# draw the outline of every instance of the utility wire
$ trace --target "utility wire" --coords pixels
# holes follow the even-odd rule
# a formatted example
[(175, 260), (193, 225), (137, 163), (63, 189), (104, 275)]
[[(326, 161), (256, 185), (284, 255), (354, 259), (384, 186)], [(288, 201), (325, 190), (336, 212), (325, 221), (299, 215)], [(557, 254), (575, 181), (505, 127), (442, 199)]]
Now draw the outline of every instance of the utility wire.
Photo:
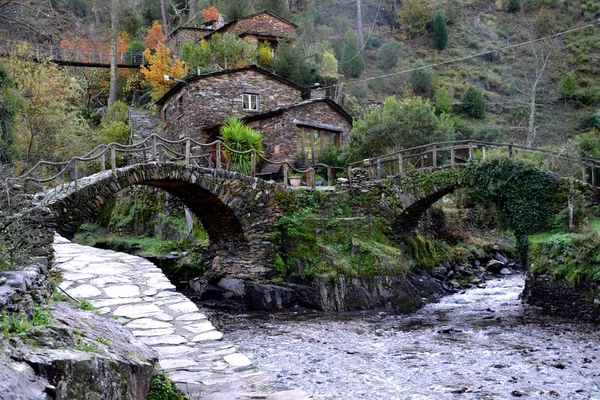
[(369, 78), (366, 78), (349, 82), (321, 87), (319, 89), (327, 89), (341, 86), (354, 84), (397, 75), (420, 70), (453, 63), (466, 60), (495, 52), (505, 51), (505, 50), (522, 46), (540, 41), (557, 37), (570, 33), (591, 27), (595, 27), (595, 24), (589, 24), (584, 26), (564, 31), (551, 35), (515, 44), (505, 46), (495, 50), (490, 50), (481, 52), (471, 55), (452, 59), (433, 64), (429, 64), (424, 66), (413, 68), (391, 73)]
[[(377, 21), (380, 10), (383, 0), (380, 0), (375, 18), (369, 30), (367, 37), (362, 46), (359, 50), (354, 56), (347, 60), (341, 61), (338, 64), (340, 65), (345, 64), (351, 61), (356, 58), (359, 54), (361, 54), (364, 49), (366, 46), (371, 36), (372, 32), (373, 29)], [(362, 19), (362, 15), (358, 17)]]

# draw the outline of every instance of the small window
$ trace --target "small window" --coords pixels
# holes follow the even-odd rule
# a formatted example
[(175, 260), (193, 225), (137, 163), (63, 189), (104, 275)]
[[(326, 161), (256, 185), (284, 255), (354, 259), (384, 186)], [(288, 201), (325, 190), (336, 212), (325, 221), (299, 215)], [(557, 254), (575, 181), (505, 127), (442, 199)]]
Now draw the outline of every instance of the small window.
[(258, 96), (254, 94), (242, 94), (243, 110), (257, 111), (259, 110), (258, 105)]

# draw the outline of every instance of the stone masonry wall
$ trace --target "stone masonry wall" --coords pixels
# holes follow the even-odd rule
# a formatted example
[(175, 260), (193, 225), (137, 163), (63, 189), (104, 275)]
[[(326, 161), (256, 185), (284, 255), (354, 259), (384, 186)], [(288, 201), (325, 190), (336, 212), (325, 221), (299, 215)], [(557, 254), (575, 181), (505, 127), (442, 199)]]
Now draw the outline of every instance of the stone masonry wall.
[[(305, 104), (285, 110), (282, 115), (271, 118), (248, 123), (248, 125), (261, 132), (265, 146), (265, 154), (267, 158), (278, 161), (285, 160), (294, 160), (298, 154), (297, 143), (299, 128), (293, 121), (295, 120), (335, 126), (344, 129), (341, 133), (341, 139), (342, 143), (346, 140), (352, 127), (350, 122), (326, 103), (320, 101)], [(314, 130), (321, 131), (315, 128)]]
[[(180, 92), (166, 101), (162, 108), (165, 135), (170, 138), (180, 138), (188, 136), (202, 139), (200, 127), (222, 124), (228, 116), (236, 115), (242, 117), (266, 112), (276, 108), (289, 106), (301, 101), (301, 91), (253, 70), (243, 70), (228, 74), (209, 76), (191, 83), (183, 88)], [(244, 93), (258, 94), (259, 111), (242, 110), (242, 97)]]
[(32, 245), (32, 259), (29, 265), (23, 266), (16, 270), (4, 271), (0, 272), (0, 312), (29, 312), (35, 303), (43, 303), (51, 296), (53, 289), (52, 282), (47, 279), (48, 268), (53, 256), (52, 245), (54, 224), (52, 215), (48, 210), (38, 209), (31, 213), (28, 230), (36, 233), (32, 235), (38, 239)]
[(187, 28), (183, 27), (185, 28), (180, 28), (171, 34), (167, 40), (166, 45), (173, 52), (171, 53), (181, 57), (181, 45), (184, 43), (198, 43), (201, 39), (213, 31), (209, 29), (193, 28)]
[(248, 33), (264, 33), (277, 36), (292, 37), (295, 31), (295, 27), (294, 26), (279, 19), (267, 13), (262, 13), (249, 18), (243, 18), (224, 28), (221, 32), (232, 32), (237, 34)]
[(572, 286), (563, 278), (554, 276), (550, 274), (533, 274), (529, 273), (526, 278), (525, 287), (522, 296), (524, 303), (539, 307), (553, 314), (571, 318), (578, 318), (583, 320), (600, 322), (600, 285), (597, 283), (589, 283)]

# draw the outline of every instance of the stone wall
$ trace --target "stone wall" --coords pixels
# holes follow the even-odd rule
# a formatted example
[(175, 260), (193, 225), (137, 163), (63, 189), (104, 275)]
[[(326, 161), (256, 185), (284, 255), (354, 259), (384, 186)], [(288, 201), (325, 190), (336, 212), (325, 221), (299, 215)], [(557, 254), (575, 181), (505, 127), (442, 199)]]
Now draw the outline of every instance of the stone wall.
[(232, 32), (238, 35), (245, 33), (256, 33), (269, 34), (274, 36), (287, 37), (293, 37), (295, 30), (295, 26), (280, 19), (266, 12), (237, 20), (231, 24), (224, 27), (220, 32)]
[[(227, 117), (235, 115), (242, 117), (249, 116), (298, 103), (301, 99), (301, 92), (300, 88), (293, 87), (252, 69), (242, 69), (225, 74), (216, 74), (208, 75), (190, 83), (168, 99), (162, 106), (162, 113), (164, 124), (164, 133), (166, 137), (177, 139), (188, 136), (204, 140), (208, 139), (202, 135), (202, 127), (222, 124)], [(258, 95), (259, 111), (242, 110), (242, 96), (245, 92)]]
[[(264, 119), (248, 122), (248, 125), (261, 132), (265, 145), (265, 156), (272, 160), (294, 160), (298, 153), (298, 135), (302, 128), (327, 134), (330, 130), (318, 128), (320, 125), (340, 128), (342, 132), (334, 132), (340, 136), (341, 143), (346, 140), (352, 127), (351, 123), (323, 100), (303, 103), (285, 110), (279, 115)], [(314, 123), (315, 127), (303, 127), (302, 122)]]
[(525, 288), (522, 296), (523, 302), (530, 305), (539, 307), (548, 312), (553, 314), (570, 318), (576, 318), (589, 321), (600, 322), (600, 285), (598, 282), (592, 283), (586, 283), (573, 286), (568, 283), (564, 278), (555, 276), (551, 274), (536, 274), (528, 273), (526, 279)]
[(171, 53), (181, 57), (181, 45), (184, 43), (198, 43), (204, 37), (214, 31), (210, 29), (187, 27), (181, 27), (176, 30), (167, 38), (166, 46), (173, 52)]
[(27, 222), (27, 228), (32, 234), (31, 252), (32, 258), (30, 264), (15, 270), (0, 272), (0, 312), (4, 311), (17, 313), (22, 312), (30, 313), (33, 305), (43, 303), (52, 295), (53, 283), (47, 279), (48, 269), (53, 257), (53, 250), (52, 246), (54, 225), (53, 216), (47, 209), (36, 209), (29, 214)]

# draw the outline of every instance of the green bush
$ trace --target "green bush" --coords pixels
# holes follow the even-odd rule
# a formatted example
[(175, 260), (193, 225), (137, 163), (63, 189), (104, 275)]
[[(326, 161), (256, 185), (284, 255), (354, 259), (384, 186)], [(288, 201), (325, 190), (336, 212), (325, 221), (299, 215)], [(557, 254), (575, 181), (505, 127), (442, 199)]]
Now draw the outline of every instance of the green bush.
[(439, 113), (451, 113), (453, 109), (453, 104), (452, 100), (449, 95), (448, 88), (446, 87), (442, 87), (435, 91), (435, 104), (436, 108)]
[(469, 87), (466, 91), (461, 98), (462, 106), (465, 113), (471, 117), (480, 119), (483, 118), (485, 111), (485, 100), (483, 92), (479, 88), (473, 87)]
[(508, 0), (507, 9), (507, 11), (511, 13), (518, 12), (521, 8), (521, 0)]
[(395, 67), (398, 60), (400, 56), (402, 49), (402, 44), (396, 40), (392, 40), (382, 45), (379, 51), (378, 59), (378, 63), (380, 67), (386, 70), (389, 70)]
[(357, 77), (365, 70), (365, 64), (361, 54), (360, 43), (357, 34), (352, 29), (348, 29), (345, 34), (344, 40), (343, 55), (339, 63), (341, 69), (344, 74), (349, 77)]
[(416, 70), (411, 73), (410, 82), (413, 91), (418, 95), (423, 96), (427, 96), (431, 93), (434, 74), (433, 70), (429, 68), (424, 68)]
[(560, 91), (561, 97), (566, 100), (573, 98), (576, 94), (579, 88), (576, 77), (575, 73), (572, 71), (568, 71), (565, 75), (561, 84)]
[(448, 33), (445, 16), (442, 10), (438, 10), (434, 13), (432, 22), (433, 28), (433, 40), (434, 48), (439, 50), (443, 50), (446, 48), (448, 39)]
[[(244, 152), (254, 149), (261, 155), (263, 151), (263, 142), (261, 134), (257, 131), (245, 125), (239, 117), (228, 117), (220, 130), (220, 138), (227, 147), (224, 151), (225, 156), (231, 161), (231, 169), (238, 172), (249, 174), (251, 170), (251, 154), (238, 154), (234, 152)], [(259, 161), (257, 156), (256, 162)]]
[(579, 93), (578, 97), (580, 102), (586, 105), (595, 105), (600, 103), (600, 87), (596, 86), (587, 86)]

